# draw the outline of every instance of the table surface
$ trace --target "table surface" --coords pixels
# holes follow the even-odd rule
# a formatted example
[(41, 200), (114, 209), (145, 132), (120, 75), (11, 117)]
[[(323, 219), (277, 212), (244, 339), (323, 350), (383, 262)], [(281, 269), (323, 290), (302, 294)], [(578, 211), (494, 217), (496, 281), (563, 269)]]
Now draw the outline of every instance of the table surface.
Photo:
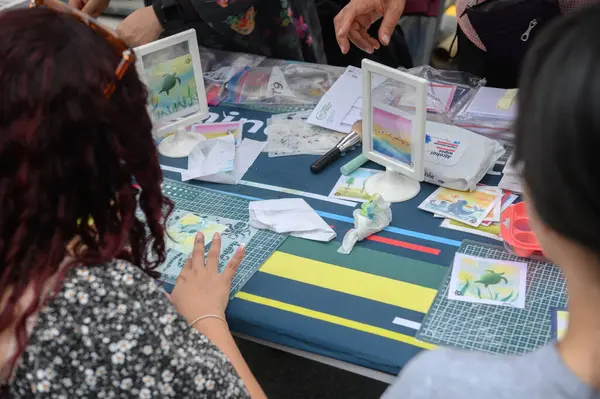
[[(422, 350), (434, 348), (429, 344), (416, 340), (414, 336), (437, 291), (461, 241), (468, 238), (483, 242), (498, 243), (493, 240), (439, 227), (442, 220), (416, 208), (437, 187), (422, 182), (420, 194), (411, 201), (392, 205), (393, 220), (389, 228), (358, 244), (350, 255), (341, 255), (336, 252), (344, 235), (353, 225), (353, 207), (336, 203), (327, 196), (340, 176), (339, 167), (359, 153), (358, 149), (337, 161), (320, 175), (312, 175), (309, 169), (316, 156), (297, 156), (270, 158), (263, 152), (237, 186), (195, 182), (191, 183), (250, 199), (304, 198), (336, 230), (337, 238), (329, 243), (320, 243), (289, 237), (230, 303), (226, 314), (232, 330), (244, 335), (347, 362), (390, 374), (396, 374), (408, 361)], [(211, 108), (210, 122), (244, 119), (244, 137), (264, 141), (268, 113), (223, 107)], [(188, 159), (161, 158), (161, 165), (186, 169)], [(499, 175), (486, 175), (482, 183), (496, 185)], [(180, 180), (179, 173), (164, 171), (165, 177)], [(289, 189), (301, 191), (290, 195)], [(380, 168), (370, 163), (365, 167)]]

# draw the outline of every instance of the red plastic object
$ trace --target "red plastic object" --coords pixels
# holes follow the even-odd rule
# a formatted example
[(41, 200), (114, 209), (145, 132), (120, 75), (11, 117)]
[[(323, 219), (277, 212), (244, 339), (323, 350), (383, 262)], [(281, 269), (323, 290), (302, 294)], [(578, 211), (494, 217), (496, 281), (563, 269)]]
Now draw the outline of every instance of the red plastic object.
[(529, 224), (529, 218), (526, 211), (525, 202), (520, 202), (509, 207), (501, 214), (500, 234), (507, 250), (517, 256), (527, 258), (544, 258), (542, 249)]

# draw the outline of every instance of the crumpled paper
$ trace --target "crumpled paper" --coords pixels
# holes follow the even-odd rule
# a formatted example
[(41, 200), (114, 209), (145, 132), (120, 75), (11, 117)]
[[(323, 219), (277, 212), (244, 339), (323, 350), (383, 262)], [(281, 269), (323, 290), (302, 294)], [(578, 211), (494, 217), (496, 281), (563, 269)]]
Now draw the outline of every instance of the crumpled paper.
[(353, 213), (354, 219), (354, 228), (347, 232), (343, 239), (342, 243), (337, 252), (343, 254), (350, 254), (357, 241), (361, 241), (367, 237), (382, 230), (390, 224), (392, 220), (392, 214), (390, 206), (379, 194), (375, 194), (370, 201), (363, 204), (360, 209), (356, 209)]

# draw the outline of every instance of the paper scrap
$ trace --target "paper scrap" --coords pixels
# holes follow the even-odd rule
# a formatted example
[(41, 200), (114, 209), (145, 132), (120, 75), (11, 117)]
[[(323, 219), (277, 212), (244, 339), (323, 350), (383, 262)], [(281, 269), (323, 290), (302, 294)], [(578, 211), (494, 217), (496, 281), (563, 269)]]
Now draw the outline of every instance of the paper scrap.
[(420, 209), (468, 224), (475, 227), (479, 226), (483, 220), (495, 206), (497, 202), (501, 201), (502, 195), (485, 190), (485, 188), (478, 187), (472, 192), (463, 192), (440, 187), (422, 202), (419, 206)]
[(364, 168), (360, 168), (346, 176), (341, 176), (333, 188), (329, 196), (335, 198), (345, 199), (358, 202), (367, 202), (371, 197), (365, 190), (365, 184), (368, 179), (382, 171)]
[(289, 199), (281, 199), (250, 202), (249, 206), (250, 220), (250, 225), (256, 228), (265, 229), (279, 233), (289, 233), (293, 236), (306, 239), (326, 242), (330, 241), (336, 237), (336, 233), (310, 206), (304, 199), (294, 198)]
[(235, 142), (233, 134), (204, 140), (196, 145), (188, 157), (188, 168), (186, 172), (181, 173), (182, 181), (186, 181), (203, 177), (231, 171), (234, 169), (235, 148)]
[(516, 97), (518, 90), (519, 89), (507, 89), (503, 96), (499, 99), (496, 106), (498, 109), (505, 110), (509, 109), (512, 105)]
[(470, 256), (458, 252), (454, 259), (451, 278), (448, 290), (449, 299), (475, 303), (506, 306), (525, 308), (527, 264), (523, 262), (514, 262)]
[(558, 341), (562, 340), (564, 336), (567, 331), (569, 318), (569, 311), (565, 308), (551, 307), (551, 319), (552, 323), (551, 328), (551, 335), (554, 341)]
[(266, 146), (267, 142), (252, 140), (245, 138), (236, 150), (236, 154), (234, 160), (234, 168), (232, 171), (199, 178), (198, 180), (217, 183), (228, 184), (238, 184)]

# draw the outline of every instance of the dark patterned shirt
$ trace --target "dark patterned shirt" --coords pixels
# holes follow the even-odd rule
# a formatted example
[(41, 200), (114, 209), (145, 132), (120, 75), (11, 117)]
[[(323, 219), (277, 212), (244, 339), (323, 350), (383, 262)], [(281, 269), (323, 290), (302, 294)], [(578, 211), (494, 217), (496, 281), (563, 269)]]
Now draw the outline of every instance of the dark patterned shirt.
[(169, 398), (249, 398), (243, 383), (226, 357), (204, 336), (189, 326), (183, 317), (178, 314), (161, 288), (137, 267), (122, 261), (116, 261), (104, 266), (75, 268), (70, 270), (60, 291), (39, 314), (37, 323), (31, 334), (25, 351), (15, 369), (10, 385), (10, 394), (14, 397), (40, 396), (51, 398), (97, 397), (104, 398)]

